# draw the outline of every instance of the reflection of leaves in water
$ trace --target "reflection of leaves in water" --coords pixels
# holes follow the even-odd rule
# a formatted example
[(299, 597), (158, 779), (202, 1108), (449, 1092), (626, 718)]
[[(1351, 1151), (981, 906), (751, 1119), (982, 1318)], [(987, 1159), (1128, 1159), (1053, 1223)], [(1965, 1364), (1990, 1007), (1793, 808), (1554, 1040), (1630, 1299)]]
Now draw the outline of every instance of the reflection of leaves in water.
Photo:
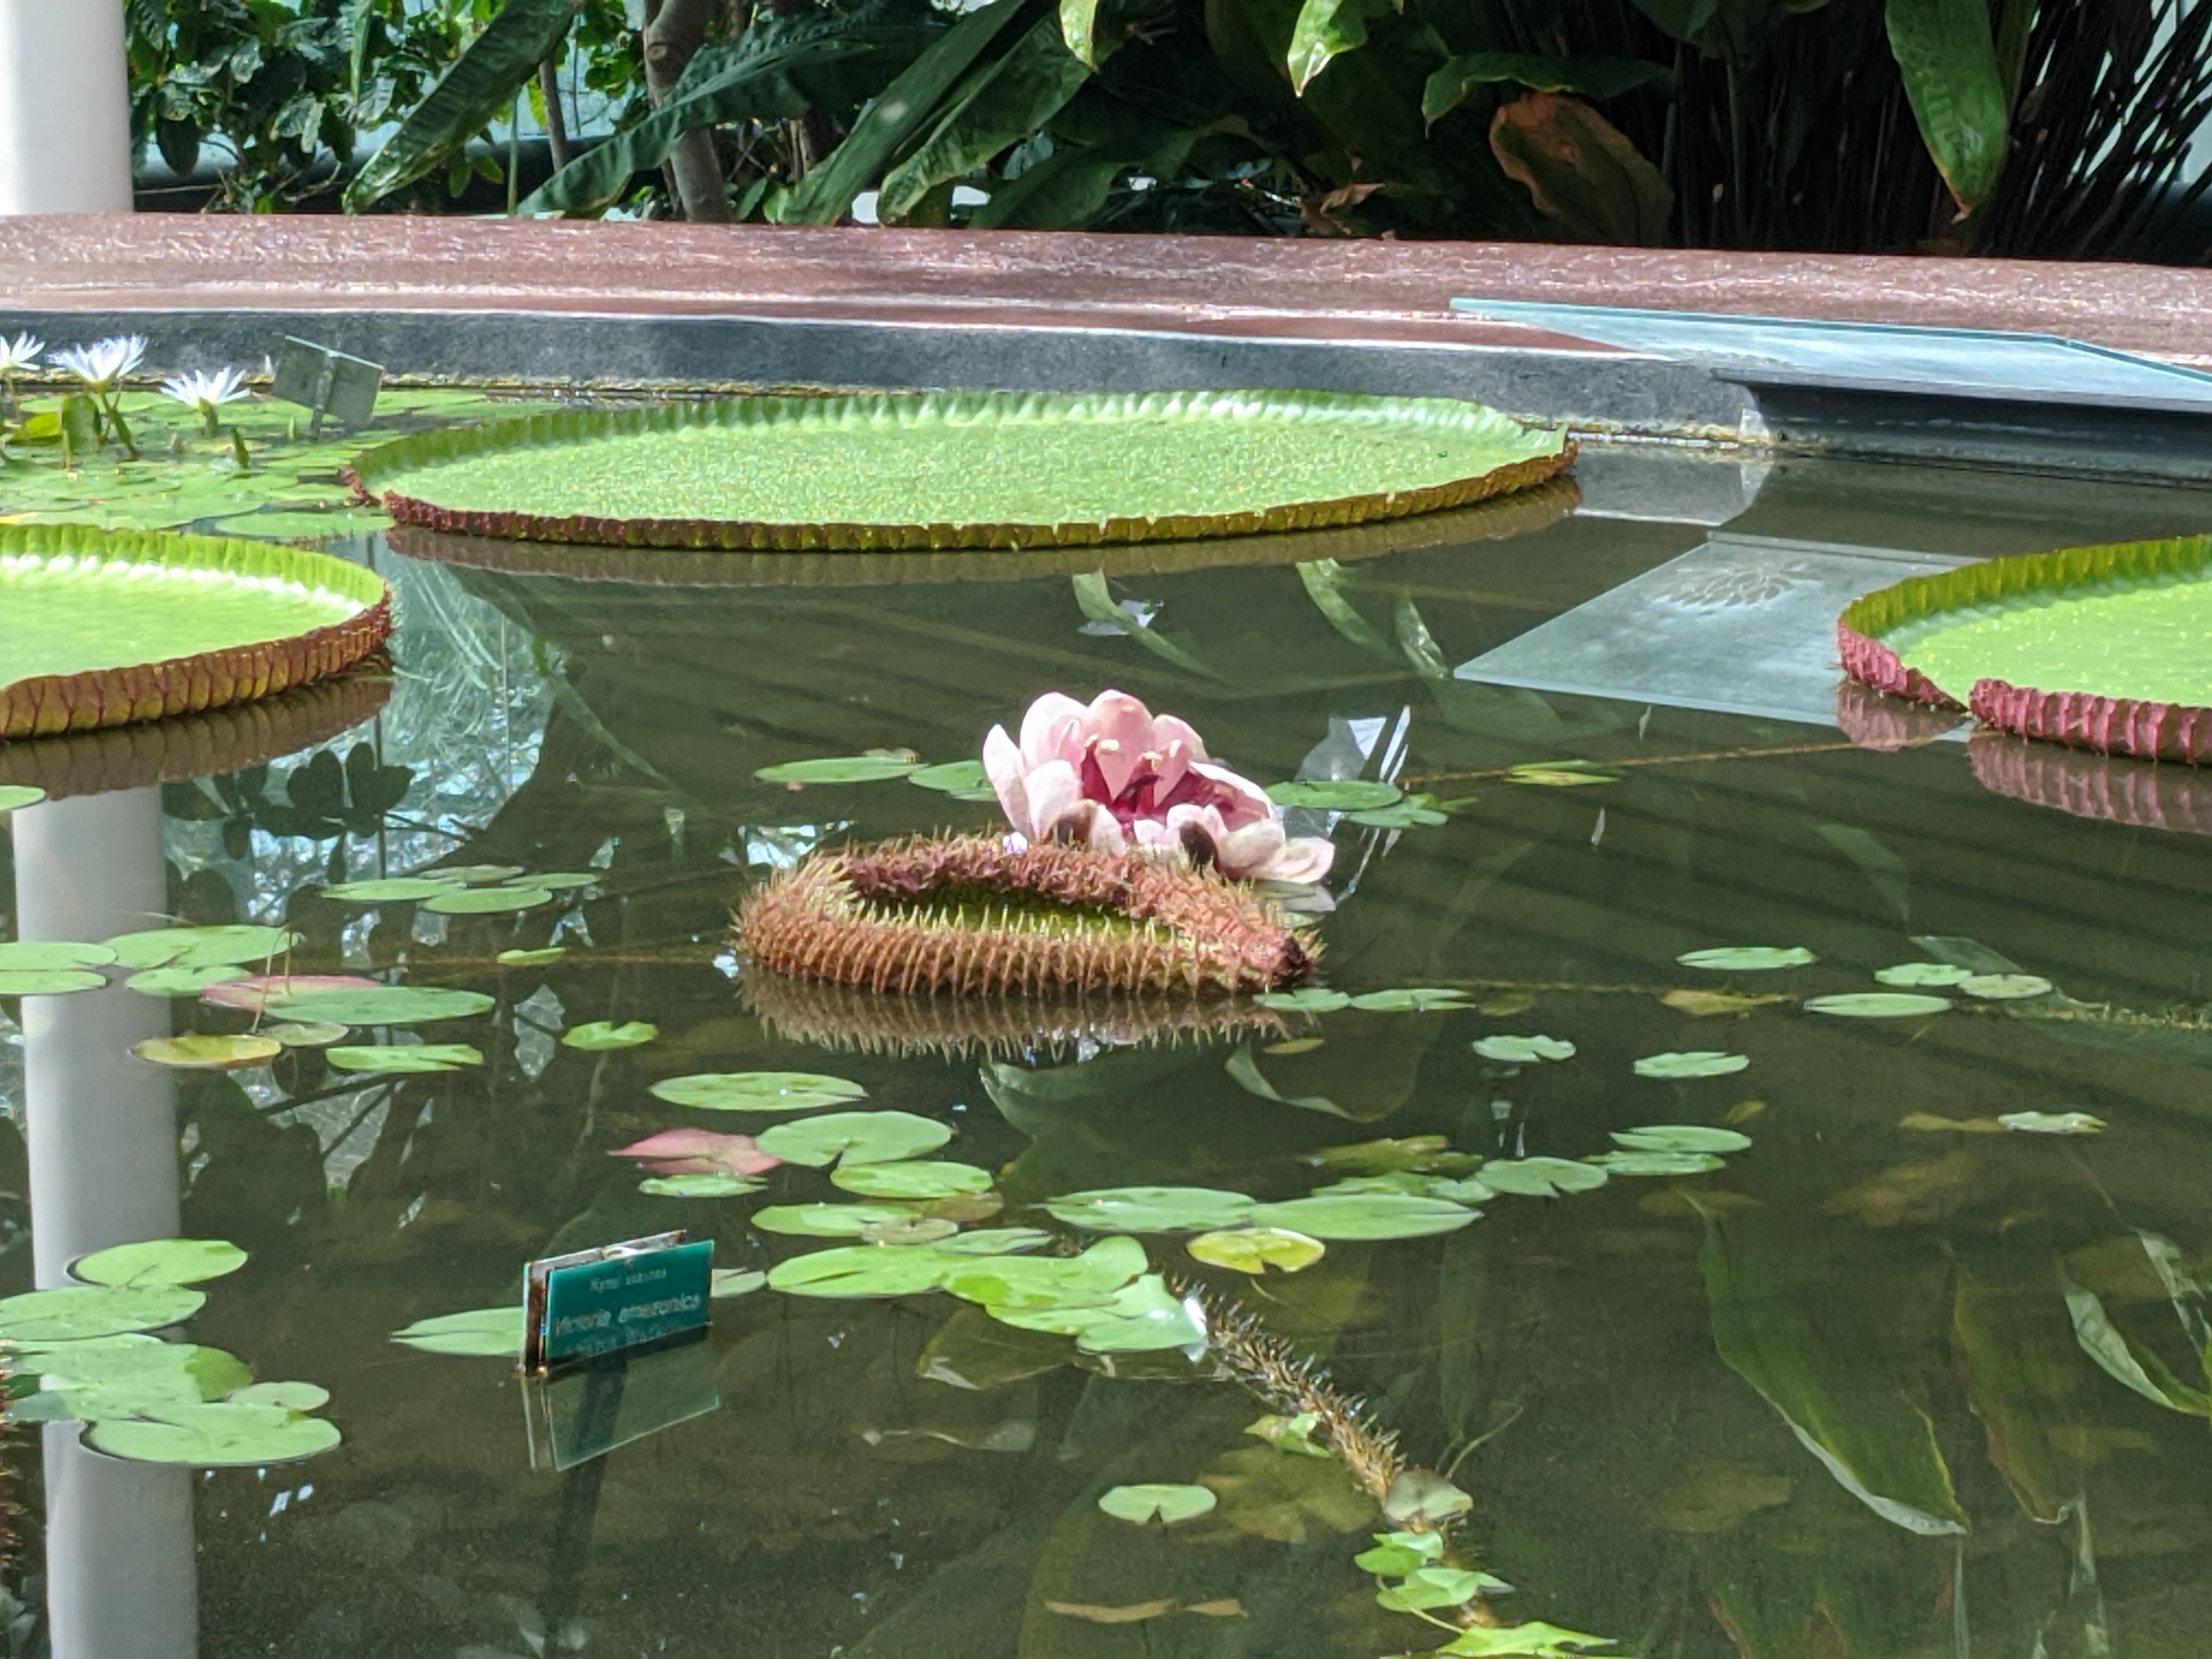
[(1825, 823), (1814, 826), (1814, 832), (1859, 868), (1875, 890), (1901, 923), (1910, 921), (1909, 872), (1905, 862), (1870, 833), (1855, 826), (1835, 823)]
[(1334, 1462), (1285, 1456), (1267, 1446), (1249, 1446), (1223, 1454), (1199, 1476), (1202, 1484), (1220, 1497), (1222, 1520), (1240, 1533), (1291, 1546), (1304, 1542), (1311, 1532), (1349, 1533), (1372, 1523), (1371, 1504)]
[(1221, 676), (1189, 649), (1163, 635), (1122, 609), (1113, 599), (1103, 570), (1075, 574), (1070, 579), (1078, 605), (1088, 619), (1129, 637), (1172, 665), (1209, 679), (1219, 679)]

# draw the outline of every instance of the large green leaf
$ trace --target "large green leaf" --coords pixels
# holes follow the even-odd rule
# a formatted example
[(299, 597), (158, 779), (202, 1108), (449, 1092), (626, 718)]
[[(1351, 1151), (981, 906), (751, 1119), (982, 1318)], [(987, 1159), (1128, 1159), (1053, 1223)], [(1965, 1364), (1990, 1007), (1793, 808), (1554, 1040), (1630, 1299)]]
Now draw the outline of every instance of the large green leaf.
[(509, 108), (517, 93), (563, 39), (581, 0), (504, 0), (487, 27), (452, 64), (401, 125), (369, 160), (343, 193), (344, 207), (356, 212), (440, 167), (489, 122)]
[(1923, 141), (1962, 213), (1978, 208), (1994, 190), (2005, 161), (2011, 111), (1996, 58), (1986, 0), (1886, 0), (1885, 15), (1887, 36)]
[(1656, 244), (1664, 237), (1673, 207), (1673, 191), (1657, 169), (1597, 111), (1576, 98), (1537, 91), (1500, 107), (1492, 123), (1491, 150), (1506, 173), (1527, 187), (1536, 209), (1577, 240), (1632, 245)]
[(1509, 82), (1538, 91), (1572, 93), (1592, 98), (1609, 99), (1644, 86), (1663, 86), (1672, 82), (1672, 71), (1664, 65), (1639, 59), (1604, 57), (1549, 57), (1530, 54), (1489, 52), (1455, 56), (1429, 76), (1423, 93), (1422, 118), (1431, 125), (1465, 100), (1477, 86)]
[(963, 175), (1041, 128), (1063, 108), (1091, 76), (1091, 67), (1066, 49), (1057, 16), (1047, 16), (1032, 24), (995, 62), (975, 68), (950, 98), (948, 109), (910, 155), (883, 178), (878, 213), (886, 220), (904, 216), (936, 185)]
[(666, 102), (637, 122), (574, 158), (520, 205), (519, 212), (593, 211), (620, 197), (635, 173), (657, 166), (688, 130), (745, 120), (796, 118), (817, 107), (837, 111), (876, 93), (947, 31), (929, 15), (895, 16), (881, 7), (854, 13), (805, 14), (789, 17), (762, 15), (736, 40), (709, 45), (696, 55)]
[(1304, 0), (1292, 30), (1285, 63), (1295, 90), (1302, 94), (1333, 59), (1367, 43), (1367, 21), (1392, 9), (1389, 0)]
[(975, 210), (969, 222), (975, 228), (1079, 228), (1088, 224), (1104, 205), (1121, 174), (1133, 169), (1159, 179), (1172, 179), (1182, 167), (1194, 144), (1204, 135), (1199, 129), (1160, 129), (1132, 142), (1064, 146), (1041, 161), (1033, 162), (1014, 179), (994, 185), (988, 203)]
[(833, 223), (846, 215), (854, 199), (934, 117), (944, 98), (1023, 9), (1029, 0), (996, 0), (968, 14), (920, 55), (855, 121), (844, 140), (802, 179), (776, 216), (787, 222)]

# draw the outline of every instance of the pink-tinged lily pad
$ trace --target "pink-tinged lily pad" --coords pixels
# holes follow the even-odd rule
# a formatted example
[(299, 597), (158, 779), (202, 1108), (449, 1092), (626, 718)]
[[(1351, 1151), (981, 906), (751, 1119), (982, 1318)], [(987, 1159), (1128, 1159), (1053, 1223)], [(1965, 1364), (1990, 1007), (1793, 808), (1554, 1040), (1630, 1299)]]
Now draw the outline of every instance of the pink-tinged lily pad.
[(750, 1176), (779, 1167), (782, 1160), (761, 1150), (753, 1137), (678, 1127), (661, 1131), (627, 1146), (612, 1150), (609, 1155), (639, 1159), (642, 1169), (654, 1175), (727, 1173)]
[(199, 1000), (212, 1005), (258, 1013), (272, 1000), (325, 991), (375, 988), (382, 982), (357, 975), (278, 975), (248, 976), (210, 987), (201, 992)]

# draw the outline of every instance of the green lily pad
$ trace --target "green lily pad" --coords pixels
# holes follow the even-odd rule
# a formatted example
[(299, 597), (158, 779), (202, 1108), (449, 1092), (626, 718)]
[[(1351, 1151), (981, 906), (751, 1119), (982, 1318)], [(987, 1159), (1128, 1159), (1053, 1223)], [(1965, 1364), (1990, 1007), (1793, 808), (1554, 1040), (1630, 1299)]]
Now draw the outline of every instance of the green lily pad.
[(173, 1068), (223, 1070), (260, 1065), (283, 1052), (283, 1045), (270, 1036), (256, 1034), (222, 1035), (190, 1034), (175, 1036), (143, 1039), (132, 1046), (131, 1052), (143, 1060)]
[(1810, 964), (1818, 959), (1810, 949), (1801, 947), (1757, 946), (1719, 947), (1695, 950), (1678, 955), (1676, 962), (1684, 966), (1721, 971), (1770, 971)]
[(403, 877), (348, 882), (322, 888), (322, 896), (343, 902), (368, 903), (406, 902), (434, 898), (462, 890), (462, 884), (451, 879), (421, 877)]
[(1395, 784), (1373, 781), (1349, 780), (1286, 781), (1269, 787), (1266, 793), (1279, 806), (1352, 811), (1385, 808), (1400, 800), (1403, 792)]
[(2041, 976), (2025, 973), (1974, 974), (1959, 981), (1956, 988), (1962, 994), (1979, 999), (1996, 1000), (2021, 1000), (2049, 994), (2054, 988), (2051, 981)]
[(1910, 993), (1898, 992), (1830, 994), (1809, 999), (1802, 1006), (1808, 1012), (1839, 1017), (1865, 1018), (1894, 1018), (1930, 1015), (1944, 1012), (1952, 1006), (1948, 999)]
[(1188, 1240), (1184, 1247), (1194, 1258), (1206, 1264), (1259, 1277), (1268, 1266), (1285, 1273), (1297, 1273), (1322, 1258), (1327, 1246), (1320, 1240), (1305, 1234), (1278, 1227), (1253, 1227), (1206, 1232)]
[(1587, 1162), (1613, 1176), (1642, 1177), (1681, 1177), (1707, 1173), (1724, 1168), (1723, 1160), (1717, 1155), (1701, 1152), (1676, 1152), (1623, 1150), (1595, 1155)]
[(1103, 1354), (1202, 1351), (1207, 1338), (1206, 1325), (1194, 1303), (1184, 1301), (1168, 1289), (1160, 1275), (1148, 1274), (1115, 1292), (1103, 1308), (1074, 1310), (1071, 1317), (1054, 1321), (1042, 1314), (1018, 1314), (1000, 1307), (991, 1308), (994, 1317), (1020, 1328), (1056, 1329), (1075, 1338), (1079, 1351)]
[(423, 1074), (451, 1072), (464, 1065), (482, 1065), (483, 1057), (479, 1050), (467, 1044), (343, 1045), (329, 1048), (325, 1055), (331, 1065), (343, 1071), (378, 1074)]
[(1384, 807), (1354, 811), (1346, 814), (1348, 822), (1365, 827), (1390, 830), (1438, 826), (1449, 822), (1449, 813), (1435, 805), (1435, 797), (1419, 793)]
[(1253, 1000), (1260, 1006), (1274, 1011), (1314, 1013), (1332, 1012), (1349, 1006), (1353, 1000), (1343, 992), (1316, 987), (1305, 987), (1285, 992), (1273, 992), (1259, 994)]
[(1531, 1621), (1510, 1626), (1479, 1626), (1461, 1632), (1452, 1641), (1427, 1653), (1448, 1659), (1575, 1659), (1584, 1653), (1616, 1645), (1613, 1640), (1541, 1621)]
[(1097, 1508), (1110, 1516), (1141, 1526), (1156, 1522), (1167, 1526), (1195, 1519), (1211, 1512), (1218, 1502), (1215, 1492), (1203, 1486), (1146, 1483), (1115, 1486), (1097, 1499)]
[(249, 976), (249, 967), (242, 963), (183, 965), (143, 969), (131, 975), (125, 981), (128, 988), (143, 994), (181, 998), (196, 996), (205, 988)]
[(1492, 1192), (1516, 1195), (1548, 1198), (1590, 1190), (1605, 1184), (1605, 1172), (1587, 1164), (1549, 1157), (1533, 1157), (1509, 1160), (1493, 1159), (1485, 1164), (1476, 1180)]
[(46, 799), (46, 793), (43, 788), (25, 785), (0, 785), (0, 814), (38, 804)]
[(768, 1281), (767, 1273), (759, 1270), (714, 1268), (711, 1273), (710, 1298), (721, 1299), (750, 1293), (765, 1287)]
[(927, 1200), (988, 1191), (994, 1180), (989, 1171), (973, 1165), (945, 1160), (908, 1162), (848, 1164), (831, 1172), (831, 1184), (863, 1196), (890, 1199)]
[(1333, 1455), (1328, 1448), (1316, 1443), (1312, 1437), (1321, 1424), (1317, 1413), (1304, 1412), (1288, 1416), (1267, 1413), (1245, 1427), (1243, 1433), (1258, 1438), (1276, 1449), (1291, 1455), (1325, 1459)]
[(0, 973), (37, 970), (88, 969), (106, 966), (116, 962), (115, 952), (106, 945), (68, 941), (0, 941)]
[(1354, 1557), (1353, 1565), (1376, 1577), (1400, 1577), (1437, 1561), (1441, 1556), (1445, 1544), (1441, 1533), (1432, 1532), (1396, 1532), (1371, 1534), (1376, 1547)]
[(311, 991), (270, 999), (266, 1012), (277, 1018), (289, 1020), (340, 1023), (351, 1026), (374, 1027), (434, 1023), (471, 1017), (492, 1008), (495, 999), (480, 993), (438, 987), (380, 986), (357, 988)]
[(897, 1162), (931, 1152), (951, 1139), (951, 1130), (940, 1121), (900, 1111), (834, 1112), (778, 1123), (765, 1129), (756, 1139), (761, 1151), (787, 1162), (823, 1168), (840, 1160), (848, 1164)]
[(79, 1257), (69, 1268), (74, 1278), (86, 1284), (132, 1288), (193, 1284), (222, 1277), (242, 1267), (249, 1259), (246, 1252), (224, 1240), (176, 1238), (139, 1242), (112, 1247)]
[(1388, 1610), (1411, 1613), (1465, 1605), (1485, 1588), (1482, 1577), (1472, 1571), (1439, 1565), (1416, 1567), (1399, 1583), (1378, 1591), (1376, 1603)]
[(200, 927), (179, 927), (149, 930), (118, 936), (104, 942), (119, 966), (143, 969), (174, 965), (206, 966), (259, 963), (281, 956), (301, 938), (283, 927), (235, 924)]
[(495, 864), (476, 864), (438, 867), (422, 872), (424, 878), (474, 886), (507, 882), (526, 874), (521, 866)]
[(0, 1342), (20, 1344), (108, 1336), (123, 1333), (156, 1330), (187, 1319), (204, 1304), (204, 1297), (198, 1291), (177, 1285), (143, 1286), (80, 1285), (33, 1291), (0, 1300)]
[(1367, 1012), (1424, 1012), (1455, 1010), (1468, 1006), (1466, 992), (1450, 988), (1411, 988), (1370, 992), (1351, 998), (1351, 1007)]
[(937, 1247), (940, 1253), (958, 1255), (993, 1255), (1034, 1250), (1049, 1243), (1052, 1236), (1040, 1229), (1018, 1226), (971, 1231), (940, 1243)]
[(872, 1225), (911, 1218), (915, 1212), (907, 1206), (879, 1204), (818, 1202), (798, 1205), (779, 1205), (762, 1207), (749, 1218), (751, 1224), (765, 1231), (803, 1237), (859, 1238)]
[(1433, 1527), (1473, 1509), (1472, 1497), (1442, 1475), (1425, 1468), (1412, 1468), (1397, 1475), (1386, 1492), (1382, 1506), (1384, 1517), (1397, 1528)]
[(613, 1051), (641, 1046), (653, 1041), (659, 1036), (658, 1026), (646, 1021), (630, 1021), (616, 1024), (599, 1020), (574, 1027), (563, 1033), (560, 1040), (563, 1046), (589, 1052)]
[(0, 969), (0, 997), (33, 995), (57, 995), (100, 989), (108, 982), (105, 975), (86, 969)]
[(552, 895), (547, 889), (501, 886), (452, 890), (423, 902), (422, 908), (433, 913), (448, 915), (483, 915), (517, 912), (534, 908), (551, 902)]
[[(252, 1371), (233, 1355), (218, 1349), (137, 1334), (54, 1344), (23, 1352), (20, 1368), (34, 1375), (56, 1401), (56, 1409), (46, 1414), (48, 1421), (67, 1417), (84, 1422), (104, 1417), (127, 1417), (163, 1403), (196, 1403), (221, 1398), (252, 1383)], [(8, 1409), (12, 1420), (18, 1408), (11, 1400)]]
[(315, 1021), (312, 1022), (287, 1022), (264, 1027), (259, 1034), (289, 1048), (324, 1048), (338, 1042), (349, 1033), (350, 1027), (336, 1022)]
[(2104, 1120), (2089, 1114), (2077, 1111), (2055, 1114), (2038, 1111), (2021, 1111), (1999, 1115), (1997, 1120), (2007, 1130), (2021, 1133), (2065, 1135), (2081, 1135), (2099, 1133), (2107, 1127)]
[(638, 1190), (645, 1194), (690, 1199), (736, 1196), (762, 1189), (762, 1182), (743, 1176), (726, 1172), (691, 1172), (645, 1178), (638, 1183)]
[(1735, 1073), (1747, 1069), (1750, 1063), (1748, 1056), (1717, 1051), (1675, 1051), (1640, 1057), (1632, 1063), (1635, 1074), (1644, 1078), (1677, 1079), (1707, 1078)]
[(1498, 1035), (1479, 1039), (1471, 1046), (1478, 1055), (1498, 1061), (1521, 1064), (1550, 1061), (1561, 1061), (1573, 1057), (1577, 1051), (1573, 1042), (1541, 1035), (1526, 1036)]
[(932, 1246), (905, 1248), (866, 1244), (830, 1249), (787, 1259), (769, 1270), (769, 1286), (787, 1293), (835, 1298), (908, 1296), (940, 1288), (951, 1264)]
[(1877, 970), (1874, 976), (1879, 982), (1893, 987), (1910, 988), (1951, 988), (1974, 975), (1974, 970), (1964, 965), (1948, 963), (1915, 961), (1892, 965)]
[(276, 1406), (219, 1401), (216, 1402), (163, 1404), (141, 1417), (101, 1419), (87, 1431), (86, 1443), (108, 1455), (134, 1461), (204, 1468), (265, 1466), (312, 1456), (339, 1444), (340, 1431), (325, 1419), (296, 1413)]
[(455, 1355), (519, 1357), (522, 1350), (525, 1316), (519, 1305), (466, 1310), (417, 1321), (393, 1334), (392, 1340), (428, 1352)]
[(531, 966), (545, 965), (560, 960), (568, 953), (565, 946), (550, 946), (532, 949), (519, 949), (502, 951), (494, 959), (501, 966)]
[(866, 1088), (843, 1079), (822, 1074), (784, 1072), (756, 1072), (732, 1073), (701, 1073), (665, 1079), (650, 1086), (649, 1093), (671, 1103), (700, 1109), (764, 1112), (789, 1112), (848, 1103), (866, 1097)]
[(988, 784), (988, 774), (979, 760), (965, 760), (921, 767), (905, 775), (909, 783), (931, 790), (953, 793), (985, 789)]
[(1611, 1137), (1620, 1146), (1632, 1151), (1662, 1152), (1729, 1152), (1746, 1150), (1753, 1144), (1749, 1137), (1732, 1129), (1690, 1125), (1643, 1126), (1628, 1131), (1614, 1132)]
[(598, 871), (532, 873), (514, 878), (504, 884), (514, 888), (535, 888), (558, 892), (576, 890), (600, 884), (606, 879), (605, 872)]
[(1080, 1191), (1048, 1200), (1044, 1207), (1058, 1220), (1091, 1231), (1133, 1232), (1199, 1231), (1231, 1226), (1250, 1215), (1255, 1200), (1246, 1194), (1207, 1188), (1161, 1186), (1120, 1188)]
[(887, 754), (826, 757), (791, 762), (757, 769), (754, 775), (759, 781), (773, 784), (823, 785), (872, 782), (908, 777), (921, 768), (915, 759)]
[(1509, 768), (1504, 781), (1510, 784), (1560, 788), (1607, 784), (1619, 781), (1614, 775), (1596, 769), (1588, 762), (1572, 760), (1550, 763), (1523, 763)]
[(328, 1403), (331, 1397), (328, 1390), (313, 1382), (302, 1381), (276, 1381), (253, 1383), (231, 1391), (226, 1397), (234, 1403), (270, 1407), (296, 1413), (314, 1412)]
[(1447, 1232), (1469, 1224), (1480, 1212), (1461, 1205), (1412, 1194), (1379, 1193), (1341, 1195), (1319, 1195), (1279, 1203), (1257, 1205), (1249, 1212), (1256, 1225), (1285, 1229), (1329, 1242), (1403, 1239)]
[(946, 1267), (942, 1286), (958, 1297), (982, 1304), (995, 1316), (1018, 1311), (1104, 1306), (1145, 1273), (1150, 1264), (1143, 1244), (1125, 1235), (1102, 1239), (1075, 1257), (998, 1255), (988, 1259), (960, 1259), (952, 1246), (969, 1242), (974, 1236), (932, 1248)]

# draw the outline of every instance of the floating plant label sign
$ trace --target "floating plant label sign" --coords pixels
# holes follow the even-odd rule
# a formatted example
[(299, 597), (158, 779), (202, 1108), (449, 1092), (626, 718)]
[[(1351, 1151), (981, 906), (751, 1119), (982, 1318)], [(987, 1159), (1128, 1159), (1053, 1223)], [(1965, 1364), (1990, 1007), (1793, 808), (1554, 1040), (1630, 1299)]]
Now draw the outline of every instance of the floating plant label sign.
[(275, 398), (307, 408), (314, 413), (310, 434), (318, 434), (325, 416), (349, 427), (370, 424), (384, 372), (382, 366), (295, 337), (286, 337), (276, 358), (271, 391)]
[(707, 1326), (713, 1249), (711, 1241), (690, 1242), (686, 1232), (678, 1231), (533, 1262), (528, 1269), (525, 1328), (524, 1369), (534, 1374), (567, 1360), (646, 1345)]
[(522, 1389), (532, 1468), (539, 1473), (565, 1470), (684, 1421), (712, 1413), (720, 1406), (711, 1344), (698, 1336), (649, 1354), (593, 1359), (549, 1377), (526, 1377)]

